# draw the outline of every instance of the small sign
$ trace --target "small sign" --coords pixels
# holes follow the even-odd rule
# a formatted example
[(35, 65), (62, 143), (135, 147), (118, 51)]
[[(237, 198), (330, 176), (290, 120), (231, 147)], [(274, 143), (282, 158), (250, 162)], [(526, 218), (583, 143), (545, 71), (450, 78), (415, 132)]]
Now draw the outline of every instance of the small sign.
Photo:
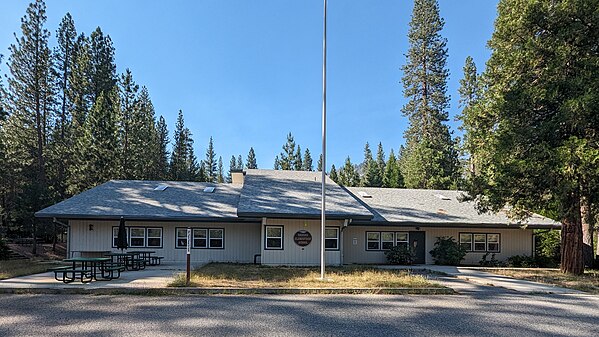
[(191, 242), (192, 232), (191, 228), (187, 228), (187, 253), (189, 256), (191, 249)]
[(308, 231), (304, 230), (299, 230), (301, 231), (296, 232), (293, 238), (295, 243), (299, 246), (302, 247), (306, 246), (310, 244), (312, 240), (312, 236)]

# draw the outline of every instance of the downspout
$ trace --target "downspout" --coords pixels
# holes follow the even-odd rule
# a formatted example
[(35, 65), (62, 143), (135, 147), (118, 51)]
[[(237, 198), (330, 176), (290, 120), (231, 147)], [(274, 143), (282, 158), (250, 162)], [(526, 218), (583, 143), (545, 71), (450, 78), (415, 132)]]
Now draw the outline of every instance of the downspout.
[(347, 226), (351, 223), (352, 219), (345, 219), (342, 227), (340, 231), (339, 243), (340, 249), (340, 265), (343, 265), (344, 263), (344, 239), (343, 232)]

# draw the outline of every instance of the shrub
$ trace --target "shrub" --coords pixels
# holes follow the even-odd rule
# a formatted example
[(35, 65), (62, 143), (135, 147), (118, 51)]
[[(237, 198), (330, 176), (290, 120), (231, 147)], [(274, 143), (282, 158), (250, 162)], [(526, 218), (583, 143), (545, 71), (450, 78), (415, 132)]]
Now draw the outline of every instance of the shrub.
[[(480, 266), (489, 267), (496, 267), (501, 266), (504, 264), (496, 259), (496, 254), (487, 252), (488, 253), (484, 254), (479, 262)], [(491, 256), (490, 261), (488, 258), (489, 254), (491, 254)]]
[(8, 260), (10, 256), (10, 251), (4, 239), (0, 238), (0, 260)]
[(553, 230), (549, 231), (543, 230), (536, 230), (535, 233), (535, 255), (540, 262), (548, 267), (553, 267), (557, 266), (560, 262), (561, 254), (561, 234), (559, 230)]
[(384, 252), (388, 262), (392, 264), (411, 265), (416, 260), (416, 255), (415, 251), (412, 247), (406, 246), (395, 246), (390, 249)]
[(509, 267), (514, 267), (518, 268), (519, 267), (530, 268), (539, 267), (539, 265), (538, 261), (535, 257), (524, 255), (514, 255), (516, 256), (512, 256), (507, 259), (507, 263)]
[(430, 253), (434, 260), (435, 264), (442, 265), (459, 265), (464, 258), (466, 254), (466, 248), (461, 246), (453, 237), (438, 237), (434, 245), (435, 247)]

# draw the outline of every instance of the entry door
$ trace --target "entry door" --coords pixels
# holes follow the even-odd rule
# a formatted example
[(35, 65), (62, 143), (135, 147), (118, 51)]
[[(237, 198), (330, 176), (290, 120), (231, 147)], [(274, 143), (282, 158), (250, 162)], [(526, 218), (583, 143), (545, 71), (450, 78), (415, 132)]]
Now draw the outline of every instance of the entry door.
[(415, 249), (416, 257), (414, 264), (425, 264), (425, 253), (426, 255), (425, 246), (426, 248), (425, 241), (425, 231), (409, 231), (409, 239), (411, 247)]

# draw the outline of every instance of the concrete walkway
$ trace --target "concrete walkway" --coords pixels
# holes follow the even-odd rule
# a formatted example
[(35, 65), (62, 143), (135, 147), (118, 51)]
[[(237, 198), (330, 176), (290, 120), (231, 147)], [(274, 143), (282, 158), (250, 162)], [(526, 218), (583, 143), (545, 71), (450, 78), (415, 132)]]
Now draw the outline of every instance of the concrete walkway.
[(424, 269), (446, 274), (459, 280), (463, 280), (476, 286), (471, 288), (459, 282), (452, 282), (450, 279), (441, 277), (439, 280), (443, 285), (451, 287), (458, 292), (467, 291), (467, 292), (474, 291), (478, 292), (483, 291), (488, 287), (498, 287), (519, 292), (526, 293), (583, 294), (586, 294), (580, 291), (531, 281), (517, 279), (506, 276), (494, 274), (476, 267), (462, 267), (450, 266), (428, 265), (404, 266), (394, 266), (384, 265), (378, 267), (384, 269)]
[[(167, 286), (167, 284), (173, 280), (173, 276), (181, 272), (185, 272), (186, 265), (178, 263), (164, 263), (157, 266), (148, 266), (146, 269), (138, 271), (128, 271), (122, 272), (120, 278), (109, 281), (94, 281), (84, 284), (80, 282), (75, 282), (68, 284), (54, 280), (54, 273), (50, 272), (18, 277), (4, 280), (0, 280), (0, 288), (19, 289), (63, 289), (67, 288), (98, 289), (102, 288), (109, 289), (125, 289), (130, 288), (141, 289), (162, 288)], [(193, 264), (192, 268), (199, 267), (200, 265)]]

